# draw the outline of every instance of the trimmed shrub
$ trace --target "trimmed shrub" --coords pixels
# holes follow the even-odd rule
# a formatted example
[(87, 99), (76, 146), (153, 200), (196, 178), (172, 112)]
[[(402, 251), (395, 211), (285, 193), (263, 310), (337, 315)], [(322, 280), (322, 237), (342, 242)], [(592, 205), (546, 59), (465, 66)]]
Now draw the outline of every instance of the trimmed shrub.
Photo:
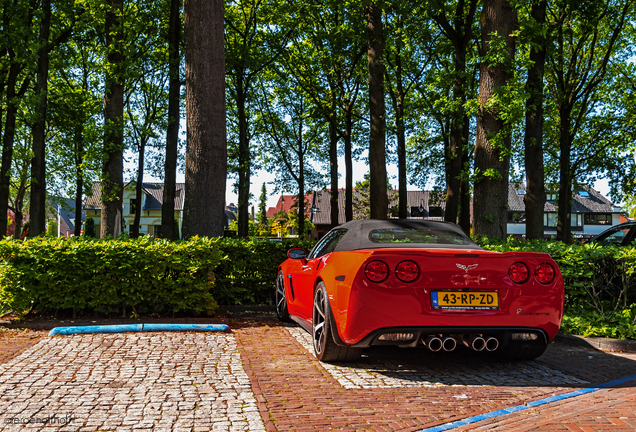
[(84, 235), (85, 237), (94, 238), (96, 237), (95, 224), (94, 219), (89, 217), (85, 221), (84, 231)]
[(97, 240), (85, 237), (72, 237), (67, 239), (63, 238), (34, 238), (23, 242), (7, 239), (0, 241), (0, 303), (3, 310), (12, 310), (21, 316), (31, 310), (43, 311), (70, 310), (80, 313), (98, 312), (105, 313), (129, 311), (135, 314), (140, 313), (192, 311), (213, 313), (217, 306), (211, 291), (214, 284), (214, 270), (221, 260), (221, 256), (216, 239), (198, 238), (177, 242), (150, 239), (146, 237), (130, 240)]

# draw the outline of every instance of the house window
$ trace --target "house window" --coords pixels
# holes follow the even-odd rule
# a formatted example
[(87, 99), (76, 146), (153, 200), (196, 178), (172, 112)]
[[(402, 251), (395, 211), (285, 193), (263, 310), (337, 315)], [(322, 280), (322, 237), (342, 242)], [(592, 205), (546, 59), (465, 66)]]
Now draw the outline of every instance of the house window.
[(583, 225), (583, 221), (582, 214), (578, 213), (573, 213), (575, 214), (571, 214), (571, 229), (574, 230), (581, 230)]
[(130, 201), (130, 213), (128, 214), (136, 214), (136, 200), (135, 198), (131, 198)]
[(438, 206), (430, 206), (429, 209), (429, 217), (443, 217), (443, 211), (442, 207)]
[(556, 227), (557, 225), (557, 214), (555, 213), (544, 213), (544, 227)]
[(586, 225), (612, 225), (612, 214), (584, 214), (584, 220)]
[(161, 225), (149, 225), (148, 230), (148, 235), (153, 237), (157, 238), (161, 237)]
[(424, 217), (425, 215), (425, 210), (423, 207), (415, 206), (411, 206), (411, 217)]

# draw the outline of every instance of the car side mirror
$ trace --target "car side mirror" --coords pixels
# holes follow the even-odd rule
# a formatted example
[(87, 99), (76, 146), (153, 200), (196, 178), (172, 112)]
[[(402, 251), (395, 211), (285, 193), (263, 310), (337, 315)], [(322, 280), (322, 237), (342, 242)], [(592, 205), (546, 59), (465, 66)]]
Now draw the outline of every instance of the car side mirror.
[(293, 248), (295, 249), (290, 249), (287, 253), (288, 258), (293, 259), (305, 259), (306, 257), (306, 253), (304, 249), (298, 248)]

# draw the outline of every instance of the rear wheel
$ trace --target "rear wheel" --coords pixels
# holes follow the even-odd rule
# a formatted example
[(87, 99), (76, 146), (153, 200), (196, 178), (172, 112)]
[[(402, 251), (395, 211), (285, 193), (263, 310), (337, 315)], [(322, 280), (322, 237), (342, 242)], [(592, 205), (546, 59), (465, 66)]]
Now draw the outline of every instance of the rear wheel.
[(547, 346), (530, 346), (514, 345), (510, 345), (504, 348), (499, 348), (499, 352), (500, 356), (506, 359), (511, 360), (515, 360), (519, 361), (535, 359), (543, 354), (547, 348)]
[(284, 283), (284, 276), (282, 271), (279, 271), (276, 281), (276, 291), (275, 295), (276, 309), (276, 315), (279, 320), (283, 322), (289, 322), (291, 321), (288, 309), (286, 294)]
[(332, 336), (330, 309), (328, 306), (327, 292), (323, 282), (319, 282), (315, 292), (312, 319), (312, 331), (314, 350), (316, 356), (320, 361), (327, 362), (336, 362), (351, 361), (360, 357), (361, 349), (347, 346), (340, 346), (335, 343)]

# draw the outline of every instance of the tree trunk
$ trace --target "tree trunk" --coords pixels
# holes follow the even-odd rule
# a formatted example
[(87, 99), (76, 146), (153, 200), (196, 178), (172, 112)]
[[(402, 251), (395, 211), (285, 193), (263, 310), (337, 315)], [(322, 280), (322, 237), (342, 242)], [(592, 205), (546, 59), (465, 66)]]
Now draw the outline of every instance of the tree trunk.
[(145, 155), (145, 138), (141, 138), (138, 159), (138, 168), (135, 192), (135, 213), (132, 227), (130, 233), (131, 238), (135, 238), (139, 237), (140, 229), (140, 219), (143, 211), (142, 204), (144, 163)]
[(484, 58), (490, 50), (491, 33), (495, 33), (505, 39), (508, 61), (514, 57), (514, 39), (510, 36), (516, 25), (516, 12), (506, 0), (485, 0), (483, 7), (481, 20), (482, 24), (482, 61), (480, 71), (480, 84), (479, 99), (480, 111), (478, 115), (475, 160), (475, 168), (478, 177), (475, 182), (474, 193), (474, 234), (504, 238), (507, 232), (508, 183), (509, 171), (509, 156), (503, 156), (510, 148), (511, 139), (510, 132), (505, 130), (505, 123), (499, 116), (496, 108), (486, 109), (487, 105), (497, 90), (505, 86), (511, 77), (509, 71), (509, 61), (491, 64)]
[(123, 34), (123, 26), (120, 18), (123, 11), (123, 0), (109, 0), (105, 23), (108, 67), (106, 75), (104, 101), (104, 118), (105, 122), (104, 143), (105, 162), (102, 168), (102, 202), (100, 228), (100, 237), (104, 238), (109, 235), (114, 235), (116, 230), (117, 214), (120, 214), (119, 223), (123, 220), (122, 215), (123, 175), (123, 148), (124, 74), (122, 70), (124, 59), (122, 52)]
[(345, 108), (345, 131), (344, 142), (345, 174), (345, 219), (347, 222), (353, 220), (353, 175), (352, 152), (352, 139), (353, 119), (352, 120), (353, 113), (353, 102), (348, 101)]
[(463, 141), (464, 119), (465, 115), (464, 105), (466, 100), (466, 96), (464, 87), (465, 83), (464, 79), (465, 67), (466, 47), (463, 45), (455, 46), (454, 61), (455, 72), (453, 84), (453, 100), (456, 105), (451, 122), (449, 145), (447, 153), (447, 183), (446, 198), (444, 220), (456, 224), (459, 212), (461, 176), (463, 165), (462, 157), (463, 151)]
[(544, 178), (543, 139), (543, 83), (545, 59), (546, 58), (545, 43), (540, 31), (545, 25), (547, 0), (543, 0), (537, 4), (532, 4), (531, 15), (536, 24), (530, 56), (532, 64), (529, 68), (526, 87), (530, 96), (526, 103), (526, 127), (524, 139), (525, 155), (525, 167), (527, 183), (526, 194), (524, 198), (526, 218), (526, 239), (542, 239), (544, 231), (543, 215), (546, 200)]
[(74, 236), (81, 236), (82, 224), (82, 207), (83, 203), (82, 199), (83, 195), (83, 175), (84, 175), (82, 166), (84, 157), (84, 149), (83, 121), (81, 125), (76, 127), (75, 135), (76, 155), (75, 159), (76, 177), (75, 208)]
[[(461, 176), (460, 185), (460, 201), (459, 224), (466, 233), (470, 236), (471, 226), (471, 214), (470, 210), (471, 206), (471, 195), (470, 180), (465, 173)], [(465, 113), (464, 116), (462, 138), (462, 159), (465, 171), (468, 172), (470, 165), (471, 152), (468, 144), (470, 129), (470, 119)]]
[(384, 38), (382, 26), (382, 10), (376, 2), (372, 2), (366, 10), (368, 50), (369, 92), (370, 127), (369, 146), (370, 188), (370, 219), (386, 219), (388, 211), (387, 176), (386, 170), (385, 137), (386, 121), (384, 91), (384, 83), (385, 69), (383, 61)]
[[(301, 240), (304, 236), (305, 230), (305, 214), (304, 191), (305, 184), (304, 169), (304, 160), (301, 156), (299, 159), (299, 170), (298, 191), (299, 189), (298, 198), (298, 204), (297, 208), (298, 212), (298, 236)], [(302, 150), (300, 145), (298, 150)]]
[(224, 213), (227, 164), (225, 97), (224, 16), (224, 4), (222, 0), (184, 0), (186, 75), (187, 96), (186, 101), (187, 136), (184, 218), (182, 232), (185, 239), (195, 236), (222, 236), (224, 227)]
[(251, 165), (250, 149), (248, 135), (246, 113), (246, 97), (244, 85), (244, 73), (242, 69), (236, 70), (237, 88), (237, 95), (236, 99), (238, 115), (239, 138), (238, 161), (238, 236), (244, 238), (249, 237), (249, 203), (251, 176)]
[(571, 208), (571, 200), (572, 178), (570, 170), (571, 160), (571, 136), (570, 132), (571, 116), (572, 107), (568, 104), (564, 104), (559, 110), (560, 128), (559, 144), (560, 150), (559, 168), (560, 172), (558, 206), (557, 240), (567, 243), (571, 243), (571, 222), (570, 218)]
[(181, 37), (180, 0), (170, 0), (170, 11), (168, 40), (169, 70), (168, 119), (166, 138), (166, 152), (164, 166), (164, 186), (163, 191), (161, 236), (171, 240), (178, 238), (178, 227), (174, 222), (174, 209), (176, 181), (176, 173), (178, 153), (178, 144), (180, 112), (180, 90), (181, 84), (179, 75), (180, 61), (179, 45)]
[[(5, 126), (3, 139), (2, 160), (0, 171), (0, 215), (6, 215), (8, 210), (10, 187), (10, 173), (12, 161), (15, 132), (17, 105), (19, 94), (16, 93), (15, 88), (18, 74), (21, 69), (21, 65), (12, 61), (9, 70), (7, 82)], [(7, 232), (7, 217), (4, 216), (0, 218), (0, 235), (4, 236)]]
[(331, 228), (338, 226), (338, 213), (339, 215), (338, 198), (339, 194), (338, 187), (338, 161), (337, 146), (338, 142), (337, 127), (336, 121), (337, 121), (335, 113), (333, 113), (329, 122), (330, 146), (329, 150), (330, 164), (330, 176), (331, 190), (330, 201), (331, 211), (330, 215), (331, 219)]
[(45, 233), (46, 215), (46, 185), (45, 132), (47, 112), (49, 57), (48, 53), (51, 17), (51, 0), (42, 0), (41, 7), (44, 14), (40, 25), (39, 44), (37, 67), (37, 80), (35, 92), (36, 102), (35, 110), (37, 117), (32, 129), (33, 140), (32, 144), (33, 156), (31, 164), (30, 223), (29, 236), (34, 237)]

